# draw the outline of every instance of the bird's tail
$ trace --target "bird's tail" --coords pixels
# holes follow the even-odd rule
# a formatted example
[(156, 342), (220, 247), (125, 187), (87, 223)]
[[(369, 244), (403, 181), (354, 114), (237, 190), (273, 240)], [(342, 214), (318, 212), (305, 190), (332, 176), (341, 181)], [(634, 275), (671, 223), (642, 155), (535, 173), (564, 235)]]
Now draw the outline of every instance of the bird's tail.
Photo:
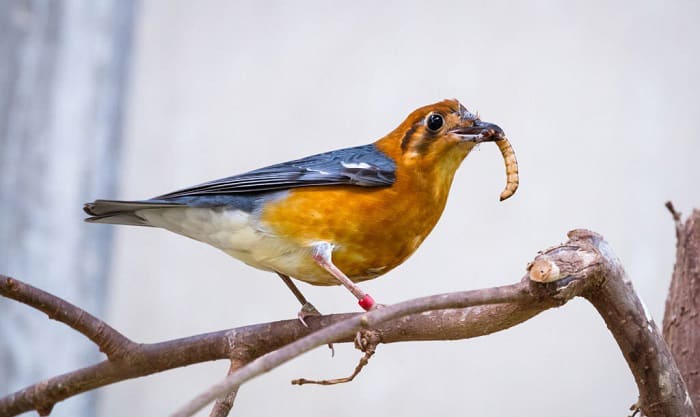
[(110, 200), (98, 200), (84, 205), (84, 211), (91, 216), (85, 219), (86, 222), (97, 223), (114, 224), (144, 226), (151, 226), (146, 220), (137, 214), (138, 210), (175, 207), (182, 206), (182, 204), (158, 200), (128, 201)]

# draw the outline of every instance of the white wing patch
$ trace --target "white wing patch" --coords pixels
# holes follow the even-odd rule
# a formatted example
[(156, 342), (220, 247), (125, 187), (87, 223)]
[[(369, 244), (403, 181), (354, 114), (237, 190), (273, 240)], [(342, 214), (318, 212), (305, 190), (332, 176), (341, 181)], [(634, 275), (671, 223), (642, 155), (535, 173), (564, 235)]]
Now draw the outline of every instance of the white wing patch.
[(353, 169), (366, 169), (373, 168), (373, 166), (364, 162), (354, 163), (350, 163), (342, 161), (341, 164), (344, 168)]
[(308, 172), (309, 171), (312, 172), (316, 172), (323, 175), (330, 175), (330, 172), (323, 170), (310, 168), (306, 168)]

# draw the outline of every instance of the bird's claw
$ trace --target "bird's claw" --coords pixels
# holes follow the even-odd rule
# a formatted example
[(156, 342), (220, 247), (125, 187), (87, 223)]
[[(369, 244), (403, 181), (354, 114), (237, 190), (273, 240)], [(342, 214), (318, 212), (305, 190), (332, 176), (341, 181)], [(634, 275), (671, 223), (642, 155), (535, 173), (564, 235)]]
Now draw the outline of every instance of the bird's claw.
[(381, 309), (386, 307), (387, 306), (386, 304), (376, 303), (375, 303), (369, 311), (372, 311)]
[[(307, 302), (303, 304), (301, 309), (297, 315), (299, 321), (307, 328), (309, 328), (308, 324), (307, 324), (305, 319), (308, 317), (317, 316), (321, 316), (321, 314), (311, 303)], [(334, 357), (335, 352), (334, 347), (332, 343), (328, 343), (328, 346), (331, 351), (331, 356)]]
[(316, 316), (321, 316), (321, 314), (311, 303), (307, 302), (308, 303), (303, 304), (301, 309), (298, 313), (297, 316), (299, 320), (305, 327), (309, 327), (306, 322), (306, 318)]

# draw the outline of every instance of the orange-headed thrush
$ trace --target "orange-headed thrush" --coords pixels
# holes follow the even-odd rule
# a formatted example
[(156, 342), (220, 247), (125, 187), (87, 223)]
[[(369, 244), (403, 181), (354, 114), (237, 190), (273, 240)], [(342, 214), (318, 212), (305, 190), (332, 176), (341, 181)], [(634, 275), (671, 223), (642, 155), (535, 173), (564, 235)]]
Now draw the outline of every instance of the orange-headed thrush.
[(295, 160), (208, 182), (146, 200), (134, 201), (97, 200), (84, 206), (89, 222), (159, 227), (209, 244), (254, 267), (279, 274), (303, 305), (300, 317), (316, 312), (289, 277), (317, 285), (344, 285), (355, 295), (364, 309), (369, 310), (375, 305), (374, 300), (354, 283), (384, 275), (406, 260), (420, 245), (436, 224), (444, 209), (454, 175), (463, 160), (478, 143), (489, 141), (497, 142), (511, 168), (502, 200), (511, 195), (517, 186), (517, 172), (514, 155), (500, 127), (483, 121), (455, 100), (446, 100), (414, 110), (393, 132), (371, 144), (336, 150)]

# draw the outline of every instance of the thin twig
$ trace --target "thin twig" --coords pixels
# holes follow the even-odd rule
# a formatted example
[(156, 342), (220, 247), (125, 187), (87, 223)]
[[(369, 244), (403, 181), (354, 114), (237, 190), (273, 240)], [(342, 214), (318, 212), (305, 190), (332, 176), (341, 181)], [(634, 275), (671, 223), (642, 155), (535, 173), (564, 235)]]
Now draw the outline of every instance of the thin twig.
[(345, 383), (353, 381), (354, 379), (368, 363), (370, 358), (375, 354), (376, 350), (373, 348), (367, 351), (360, 360), (358, 364), (355, 368), (352, 374), (346, 377), (338, 378), (334, 379), (314, 380), (303, 378), (299, 378), (291, 381), (292, 385), (316, 384), (319, 385), (332, 385)]
[(0, 295), (10, 298), (30, 306), (47, 314), (49, 318), (63, 323), (84, 335), (98, 346), (100, 350), (106, 354), (109, 359), (116, 360), (128, 353), (136, 344), (106, 323), (80, 308), (58, 297), (23, 282), (0, 274)]
[(665, 204), (666, 207), (672, 215), (674, 221), (679, 222), (681, 221), (681, 218), (682, 214), (676, 210), (672, 202), (668, 200)]
[[(236, 397), (238, 392), (239, 387), (235, 387), (237, 388), (227, 394), (222, 398), (217, 399), (210, 413), (210, 417), (227, 417), (231, 410)], [(236, 370), (243, 366), (245, 362), (238, 359), (231, 359), (230, 364), (228, 375), (232, 374)]]
[(299, 378), (291, 381), (292, 385), (316, 384), (319, 385), (333, 385), (350, 382), (356, 377), (369, 362), (370, 358), (376, 353), (376, 349), (381, 340), (379, 333), (375, 331), (362, 329), (356, 337), (356, 347), (364, 352), (364, 354), (355, 368), (352, 374), (346, 377), (338, 378), (334, 379), (314, 380), (303, 378)]
[(664, 204), (671, 214), (675, 224), (676, 237), (679, 239), (682, 228), (682, 214), (676, 210), (672, 202), (668, 201)]

